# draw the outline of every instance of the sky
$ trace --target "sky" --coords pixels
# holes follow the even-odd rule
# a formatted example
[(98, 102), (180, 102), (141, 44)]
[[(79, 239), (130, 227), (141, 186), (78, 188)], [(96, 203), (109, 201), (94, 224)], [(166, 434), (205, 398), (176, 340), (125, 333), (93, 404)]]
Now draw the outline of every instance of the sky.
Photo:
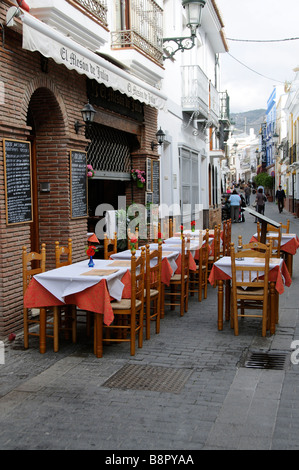
[[(232, 41), (228, 39), (257, 40), (272, 40), (294, 38), (299, 37), (299, 0), (216, 0), (224, 25), (225, 34), (229, 48), (229, 53), (220, 54), (221, 68), (221, 91), (227, 91), (230, 97), (230, 112), (234, 113), (267, 108), (267, 101), (271, 94), (274, 86), (283, 87), (285, 81), (291, 82), (296, 77), (293, 69), (299, 65), (299, 40), (276, 42), (246, 42)], [(241, 65), (238, 61), (240, 61), (247, 66)]]

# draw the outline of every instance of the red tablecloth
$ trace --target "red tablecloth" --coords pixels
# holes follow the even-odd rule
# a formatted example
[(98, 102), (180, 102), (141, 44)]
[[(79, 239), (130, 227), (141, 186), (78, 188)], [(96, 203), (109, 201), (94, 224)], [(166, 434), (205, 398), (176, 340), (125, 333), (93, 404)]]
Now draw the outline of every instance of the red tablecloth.
[[(104, 315), (104, 322), (106, 325), (110, 325), (114, 319), (113, 310), (111, 306), (111, 300), (114, 300), (110, 297), (105, 278), (98, 283), (84, 290), (66, 297), (64, 303), (59, 300), (39, 283), (33, 277), (25, 293), (24, 300), (24, 308), (37, 308), (68, 305), (75, 305), (80, 309), (102, 314)], [(121, 280), (125, 287), (122, 294), (122, 298), (130, 298), (131, 294), (131, 276), (128, 270)]]
[[(284, 283), (288, 288), (292, 282), (290, 275), (286, 266), (285, 262), (283, 261), (281, 269), (277, 266), (273, 267), (269, 272), (269, 282), (275, 282), (275, 288), (278, 293), (281, 294), (284, 292)], [(213, 286), (217, 280), (226, 280), (231, 279), (231, 276), (222, 271), (222, 270), (214, 264), (209, 277), (209, 281)], [(282, 281), (284, 277), (284, 282)]]
[[(299, 247), (299, 240), (298, 235), (287, 242), (283, 244), (281, 244), (281, 251), (294, 255), (296, 254), (297, 250)], [(259, 241), (253, 236), (250, 241), (250, 242), (250, 243)]]

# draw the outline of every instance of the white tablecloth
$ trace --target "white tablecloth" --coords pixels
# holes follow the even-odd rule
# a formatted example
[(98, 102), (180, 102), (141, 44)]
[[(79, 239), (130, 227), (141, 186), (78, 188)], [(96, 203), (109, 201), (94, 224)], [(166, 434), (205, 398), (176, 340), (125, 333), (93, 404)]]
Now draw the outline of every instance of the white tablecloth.
[[(231, 261), (231, 257), (225, 256), (215, 262), (214, 265), (230, 277), (232, 276)], [(265, 265), (263, 261), (258, 262), (258, 258), (245, 257), (244, 260), (236, 260), (236, 265), (243, 266), (260, 266)], [(283, 259), (277, 258), (270, 258), (269, 269), (270, 270), (277, 266), (278, 266), (282, 269)], [(249, 280), (249, 272), (244, 274), (244, 280), (245, 282)], [(241, 273), (237, 271), (237, 281), (241, 281)], [(259, 271), (259, 276), (261, 276), (261, 271)], [(253, 275), (252, 280), (255, 278)], [(251, 277), (253, 274), (251, 271)]]
[[(124, 287), (124, 285), (120, 280), (130, 267), (119, 267), (109, 266), (113, 262), (110, 260), (101, 260), (95, 259), (94, 262), (95, 266), (91, 269), (88, 265), (89, 260), (87, 258), (86, 260), (66, 266), (48, 271), (34, 276), (37, 281), (63, 303), (66, 296), (82, 291), (98, 283), (103, 279), (106, 279), (109, 294), (116, 300), (121, 300)], [(95, 269), (117, 269), (117, 272), (114, 273), (107, 276), (83, 275), (83, 274)]]

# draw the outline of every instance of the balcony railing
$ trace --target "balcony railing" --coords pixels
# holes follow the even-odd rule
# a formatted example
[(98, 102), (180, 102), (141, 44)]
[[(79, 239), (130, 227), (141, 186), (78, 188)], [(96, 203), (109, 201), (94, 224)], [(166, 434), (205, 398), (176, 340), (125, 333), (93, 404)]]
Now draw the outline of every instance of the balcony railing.
[(217, 125), (220, 117), (220, 110), (219, 93), (215, 87), (210, 82), (210, 115), (215, 124)]
[(107, 22), (107, 9), (106, 0), (66, 0), (86, 15), (95, 20), (102, 26), (107, 27), (108, 23)]
[(199, 66), (195, 65), (188, 66), (181, 66), (182, 82), (182, 107), (183, 111), (190, 112), (199, 112), (202, 116), (207, 117), (209, 112), (209, 81), (207, 77)]
[(163, 22), (162, 10), (154, 0), (133, 0), (130, 2), (125, 2), (125, 10), (120, 9), (119, 14), (121, 16), (119, 19), (120, 28), (111, 33), (111, 45), (112, 49), (131, 48), (136, 49), (147, 57), (160, 65), (163, 65), (163, 51), (162, 47), (163, 27)]
[(219, 93), (220, 105), (220, 115), (219, 119), (223, 121), (229, 121), (230, 119), (230, 103), (229, 96), (227, 92), (221, 92)]

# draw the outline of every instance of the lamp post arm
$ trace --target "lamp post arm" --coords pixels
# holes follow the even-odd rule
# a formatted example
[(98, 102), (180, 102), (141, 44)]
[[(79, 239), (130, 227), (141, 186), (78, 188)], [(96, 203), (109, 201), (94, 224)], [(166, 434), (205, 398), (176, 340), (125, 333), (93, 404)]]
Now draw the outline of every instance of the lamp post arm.
[(173, 52), (169, 52), (168, 55), (163, 57), (164, 60), (173, 57), (177, 51), (181, 50), (182, 52), (185, 50), (189, 50), (193, 48), (195, 44), (195, 39), (196, 35), (195, 34), (188, 37), (168, 38), (163, 38), (163, 44), (166, 42), (173, 42), (178, 46), (175, 50), (170, 46), (165, 47), (168, 53), (168, 47), (173, 50), (171, 51)]

